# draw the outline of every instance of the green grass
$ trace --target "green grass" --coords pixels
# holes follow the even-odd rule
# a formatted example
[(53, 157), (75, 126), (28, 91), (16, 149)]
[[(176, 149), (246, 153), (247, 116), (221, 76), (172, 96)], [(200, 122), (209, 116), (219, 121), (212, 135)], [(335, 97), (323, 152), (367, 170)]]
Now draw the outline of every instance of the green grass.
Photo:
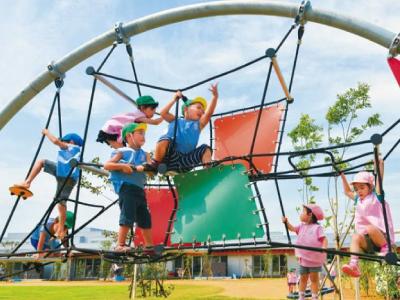
[[(0, 286), (0, 299), (15, 300), (51, 300), (60, 299), (65, 300), (69, 299), (80, 300), (125, 300), (129, 299), (129, 292), (127, 286), (89, 286), (85, 287), (77, 286)], [(175, 300), (178, 299), (199, 299), (226, 300), (233, 299), (237, 300), (240, 298), (233, 298), (219, 295), (223, 289), (218, 287), (200, 286), (181, 285), (175, 287), (171, 294), (167, 299)], [(148, 297), (149, 300), (160, 299), (166, 299), (164, 298), (160, 298)]]

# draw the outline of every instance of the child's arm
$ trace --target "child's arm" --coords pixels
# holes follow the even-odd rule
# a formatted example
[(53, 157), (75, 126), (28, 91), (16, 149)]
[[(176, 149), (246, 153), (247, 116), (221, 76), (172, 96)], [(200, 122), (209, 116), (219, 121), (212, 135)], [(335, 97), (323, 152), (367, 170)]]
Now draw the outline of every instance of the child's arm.
[(120, 171), (127, 174), (131, 174), (133, 171), (131, 167), (131, 165), (123, 163), (119, 163), (119, 161), (122, 157), (122, 153), (118, 152), (113, 156), (113, 157), (104, 164), (104, 168), (105, 170), (114, 171)]
[(174, 95), (172, 99), (166, 104), (166, 106), (161, 109), (160, 114), (163, 119), (170, 123), (175, 120), (175, 115), (174, 115), (169, 112), (175, 103), (181, 98), (182, 98), (182, 93), (179, 91), (177, 91)]
[(136, 120), (139, 123), (144, 123), (154, 125), (159, 125), (164, 119), (161, 117), (155, 119), (147, 118), (140, 118)]
[(340, 175), (342, 179), (342, 183), (344, 190), (345, 195), (351, 199), (354, 200), (355, 194), (351, 189), (351, 188), (348, 182), (346, 177), (342, 171), (340, 174)]
[(46, 232), (40, 232), (39, 238), (37, 246), (37, 251), (42, 251), (44, 247), (46, 236)]
[[(380, 158), (379, 158), (378, 162), (379, 166), (379, 169), (382, 181), (383, 183), (384, 169), (384, 160)], [(377, 176), (376, 185), (376, 191), (377, 195), (381, 195), (382, 193), (381, 187), (380, 184), (379, 179)], [(377, 174), (378, 170), (375, 160), (374, 162), (375, 171)]]
[(296, 228), (289, 222), (287, 217), (282, 217), (282, 222), (287, 224), (288, 230), (294, 232), (296, 232)]
[(58, 146), (63, 149), (69, 148), (68, 147), (68, 143), (62, 141), (49, 132), (49, 130), (47, 129), (43, 129), (42, 132), (42, 134), (46, 136), (52, 143)]
[[(149, 164), (153, 163), (152, 162), (151, 158), (150, 153), (147, 153), (146, 151), (146, 162)], [(144, 166), (142, 165), (138, 165), (140, 166), (136, 166), (136, 171), (141, 172), (145, 171), (144, 170)]]
[(323, 237), (323, 239), (322, 248), (326, 249), (328, 245), (328, 241), (326, 237)]
[(211, 101), (206, 110), (203, 116), (201, 117), (200, 122), (200, 129), (203, 129), (209, 122), (215, 110), (217, 104), (218, 96), (218, 83), (214, 84), (212, 84), (210, 90), (213, 96)]

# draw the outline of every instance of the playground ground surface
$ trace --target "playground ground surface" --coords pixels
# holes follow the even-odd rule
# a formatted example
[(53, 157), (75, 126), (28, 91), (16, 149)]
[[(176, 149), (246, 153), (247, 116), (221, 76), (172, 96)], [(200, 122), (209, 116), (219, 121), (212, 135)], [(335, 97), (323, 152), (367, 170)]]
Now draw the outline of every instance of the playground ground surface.
[[(7, 299), (51, 300), (59, 298), (61, 299), (94, 300), (124, 300), (128, 299), (128, 292), (129, 282), (93, 281), (51, 281), (30, 280), (19, 282), (0, 282), (0, 300)], [(244, 300), (255, 299), (286, 299), (287, 288), (285, 279), (280, 278), (278, 279), (251, 279), (229, 280), (181, 280), (167, 281), (165, 287), (171, 284), (174, 288), (168, 299), (206, 299), (225, 300), (240, 299)], [(345, 289), (345, 300), (354, 299), (354, 292), (348, 283)], [(384, 299), (383, 297), (362, 295), (362, 299), (371, 300)], [(333, 294), (324, 296), (324, 299), (329, 300), (334, 299)], [(165, 299), (149, 297), (145, 299)]]

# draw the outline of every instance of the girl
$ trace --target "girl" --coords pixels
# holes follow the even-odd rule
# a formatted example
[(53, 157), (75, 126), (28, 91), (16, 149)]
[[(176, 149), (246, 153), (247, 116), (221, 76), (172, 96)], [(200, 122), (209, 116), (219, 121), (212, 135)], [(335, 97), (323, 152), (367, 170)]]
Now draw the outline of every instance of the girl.
[[(324, 219), (324, 215), (322, 210), (317, 204), (308, 204), (303, 206), (303, 210), (300, 216), (301, 225), (295, 226), (291, 225), (287, 218), (283, 217), (282, 221), (287, 224), (289, 230), (296, 233), (298, 236), (296, 244), (304, 246), (323, 248), (327, 248), (327, 240), (323, 231), (323, 227), (317, 222)], [(311, 283), (312, 300), (318, 300), (319, 278), (319, 272), (321, 272), (322, 266), (326, 260), (326, 253), (295, 248), (295, 253), (299, 260), (300, 267), (299, 271), (300, 275), (299, 292), (299, 300), (305, 300), (305, 292), (308, 280), (310, 277)]]
[(296, 269), (291, 267), (290, 272), (287, 273), (287, 281), (290, 295), (291, 294), (295, 292), (295, 291), (298, 279), (298, 277), (296, 273)]
[[(352, 240), (350, 250), (352, 252), (363, 252), (372, 253), (380, 251), (380, 255), (385, 256), (388, 251), (387, 237), (382, 206), (381, 202), (383, 198), (381, 194), (381, 188), (378, 182), (374, 190), (374, 177), (370, 172), (363, 171), (356, 174), (351, 184), (356, 192), (353, 192), (344, 174), (340, 174), (342, 179), (345, 195), (355, 201), (356, 208), (355, 213), (355, 229), (356, 233), (352, 236)], [(345, 264), (342, 268), (342, 271), (352, 277), (359, 277), (361, 274), (358, 263), (359, 257), (352, 254), (349, 264)], [(390, 239), (394, 242), (394, 234), (392, 218), (389, 205), (385, 202), (387, 215)], [(379, 169), (381, 173), (381, 177), (383, 180), (383, 160), (379, 160)]]

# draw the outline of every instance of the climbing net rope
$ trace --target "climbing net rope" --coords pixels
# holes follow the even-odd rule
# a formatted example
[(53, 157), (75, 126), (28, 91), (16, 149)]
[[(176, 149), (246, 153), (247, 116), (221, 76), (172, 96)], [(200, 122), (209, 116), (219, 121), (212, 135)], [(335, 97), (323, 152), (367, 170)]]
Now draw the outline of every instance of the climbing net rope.
[[(56, 196), (32, 231), (9, 253), (0, 254), (0, 258), (20, 257), (37, 253), (37, 251), (25, 252), (18, 252), (22, 245), (29, 239), (36, 227), (47, 222), (53, 209), (60, 200), (58, 198), (67, 180), (72, 174), (75, 168), (83, 169), (103, 175), (107, 175), (100, 164), (84, 162), (85, 147), (92, 115), (92, 111), (97, 83), (102, 82), (131, 103), (136, 104), (134, 100), (116, 87), (108, 79), (130, 83), (136, 86), (138, 95), (142, 96), (141, 87), (168, 92), (180, 91), (185, 92), (204, 84), (249, 67), (260, 62), (269, 61), (266, 77), (260, 104), (241, 108), (213, 115), (210, 121), (210, 147), (214, 148), (216, 141), (212, 120), (239, 113), (254, 112), (255, 125), (252, 135), (248, 153), (221, 157), (212, 161), (212, 167), (219, 168), (229, 163), (233, 165), (238, 162), (249, 165), (245, 173), (254, 192), (253, 200), (257, 200), (257, 209), (254, 213), (259, 216), (261, 223), (256, 225), (265, 232), (265, 238), (259, 239), (254, 234), (252, 239), (243, 239), (238, 235), (236, 241), (225, 241), (224, 236), (216, 243), (212, 239), (170, 242), (178, 209), (178, 196), (173, 176), (166, 174), (166, 184), (154, 185), (159, 187), (166, 187), (170, 190), (173, 200), (173, 207), (167, 223), (161, 254), (156, 256), (146, 254), (140, 247), (127, 253), (80, 248), (75, 245), (74, 236), (116, 204), (118, 199), (107, 205), (97, 205), (80, 200), (82, 177), (80, 172), (75, 199), (68, 199), (74, 206), (74, 222), (77, 217), (79, 205), (98, 208), (98, 212), (78, 228), (73, 224), (72, 231), (66, 236), (67, 246), (46, 251), (46, 257), (57, 252), (64, 261), (72, 251), (89, 254), (97, 254), (109, 261), (123, 263), (141, 263), (163, 261), (174, 259), (183, 254), (185, 250), (192, 251), (205, 250), (209, 252), (231, 249), (258, 249), (288, 247), (297, 248), (343, 256), (356, 255), (363, 259), (375, 261), (385, 261), (390, 264), (399, 265), (399, 261), (391, 246), (395, 243), (390, 238), (384, 198), (381, 202), (385, 224), (387, 241), (390, 251), (385, 257), (363, 253), (354, 253), (337, 250), (303, 246), (292, 243), (287, 224), (285, 226), (287, 243), (272, 241), (269, 223), (257, 182), (270, 180), (274, 182), (282, 216), (286, 216), (279, 181), (309, 177), (333, 177), (339, 174), (339, 165), (370, 157), (372, 154), (376, 161), (379, 155), (378, 148), (385, 136), (400, 123), (400, 118), (380, 134), (374, 134), (371, 139), (308, 150), (283, 152), (281, 148), (290, 106), (293, 102), (292, 91), (297, 63), (305, 28), (300, 9), (294, 22), (276, 47), (267, 49), (263, 55), (236, 67), (182, 88), (168, 88), (139, 81), (134, 61), (132, 46), (121, 30), (116, 27), (116, 40), (98, 68), (88, 67), (86, 73), (94, 77), (84, 130), (83, 144), (79, 161), (74, 161), (72, 169)], [(265, 109), (276, 106), (282, 114), (280, 121), (275, 151), (262, 153), (256, 151), (257, 140), (262, 127), (262, 119)], [(125, 44), (126, 49), (132, 69), (134, 80), (124, 78), (102, 72), (103, 67), (115, 49), (119, 44)], [(287, 85), (281, 72), (277, 58), (278, 52), (295, 29), (297, 29), (297, 43), (291, 70), (289, 84)], [(60, 90), (64, 84), (62, 76), (55, 81), (56, 91), (45, 126), (49, 127), (56, 106), (57, 104), (59, 133), (62, 137), (61, 102)], [(358, 145), (372, 144), (372, 151), (354, 155), (339, 162), (335, 161), (332, 150), (360, 146)], [(293, 161), (297, 157), (311, 154), (327, 155), (330, 162), (310, 166), (306, 168), (297, 168)], [(270, 102), (266, 101), (269, 84), (274, 70), (280, 82), (285, 97)], [(0, 236), (1, 243), (22, 196), (18, 196)], [(257, 158), (269, 158), (273, 161), (270, 172), (262, 171), (256, 162)], [(370, 163), (368, 160), (353, 166), (340, 170), (345, 174), (353, 174)], [(279, 171), (279, 163), (282, 157), (287, 157), (292, 169)], [(30, 173), (43, 145), (44, 136), (42, 136), (27, 175)], [(400, 143), (399, 138), (383, 157), (385, 161)], [(383, 193), (383, 186), (378, 165), (377, 178)], [(319, 172), (318, 169), (331, 167), (331, 171)], [(177, 100), (175, 117), (178, 118), (179, 102)], [(204, 167), (204, 164), (192, 165), (193, 168)], [(317, 170), (310, 174), (310, 170)], [(148, 183), (149, 187), (155, 186)]]

